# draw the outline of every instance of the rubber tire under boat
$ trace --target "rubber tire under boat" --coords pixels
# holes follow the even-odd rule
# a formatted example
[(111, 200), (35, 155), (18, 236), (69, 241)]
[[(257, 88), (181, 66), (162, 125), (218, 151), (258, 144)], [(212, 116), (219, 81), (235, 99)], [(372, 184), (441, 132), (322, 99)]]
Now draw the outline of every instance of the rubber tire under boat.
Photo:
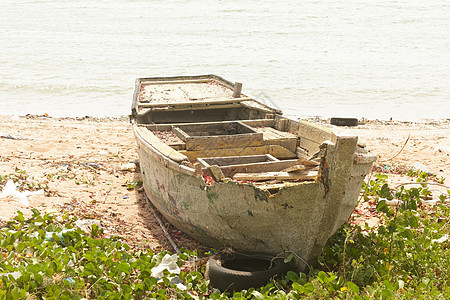
[(331, 118), (330, 120), (330, 124), (338, 126), (357, 126), (358, 124), (358, 119), (354, 118)]
[(255, 288), (263, 286), (269, 282), (271, 278), (285, 274), (288, 270), (288, 265), (284, 262), (283, 258), (275, 258), (270, 255), (259, 253), (236, 253), (228, 254), (224, 253), (216, 257), (210, 258), (206, 264), (205, 277), (210, 280), (210, 286), (218, 289), (223, 292), (230, 292), (239, 291), (244, 289)]

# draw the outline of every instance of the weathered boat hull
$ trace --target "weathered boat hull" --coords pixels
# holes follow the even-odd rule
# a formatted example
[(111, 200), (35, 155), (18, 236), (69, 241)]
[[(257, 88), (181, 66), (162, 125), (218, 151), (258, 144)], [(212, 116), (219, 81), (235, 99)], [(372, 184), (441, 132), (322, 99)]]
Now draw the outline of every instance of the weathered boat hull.
[[(304, 270), (315, 261), (329, 237), (348, 219), (357, 203), (363, 180), (376, 157), (357, 144), (357, 136), (339, 136), (328, 130), (303, 121), (294, 121), (281, 116), (281, 112), (240, 93), (241, 87), (214, 75), (182, 77), (138, 79), (132, 107), (132, 123), (137, 142), (143, 183), (147, 196), (168, 221), (187, 234), (206, 245), (217, 248), (231, 248), (236, 251), (263, 252), (274, 255), (295, 254), (298, 268)], [(236, 160), (236, 157), (248, 162), (237, 165), (224, 163)], [(215, 180), (208, 180), (209, 175), (216, 176)]]
[(136, 124), (133, 125), (138, 147), (143, 182), (146, 193), (151, 201), (170, 223), (195, 239), (211, 247), (222, 248), (230, 247), (237, 251), (255, 251), (269, 253), (275, 255), (294, 253), (297, 258), (297, 266), (302, 270), (315, 261), (329, 237), (348, 219), (356, 205), (364, 176), (370, 171), (374, 156), (367, 154), (357, 154), (357, 137), (333, 136), (331, 140), (321, 144), (325, 154), (322, 159), (318, 179), (314, 181), (306, 181), (300, 184), (288, 184), (274, 189), (260, 188), (251, 183), (227, 182), (217, 182), (208, 186), (200, 175), (192, 168), (178, 163), (170, 159), (150, 143), (149, 143)]

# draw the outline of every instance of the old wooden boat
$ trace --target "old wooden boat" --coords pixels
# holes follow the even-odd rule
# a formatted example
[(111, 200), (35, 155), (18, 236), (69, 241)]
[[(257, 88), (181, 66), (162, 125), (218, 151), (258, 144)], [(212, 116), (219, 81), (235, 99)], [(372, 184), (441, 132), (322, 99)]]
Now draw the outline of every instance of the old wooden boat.
[(214, 75), (197, 76), (143, 78), (137, 79), (132, 107), (132, 125), (138, 148), (143, 183), (147, 196), (169, 222), (196, 240), (215, 248), (231, 248), (237, 251), (256, 251), (277, 255), (296, 254), (298, 266), (301, 270), (316, 260), (328, 238), (347, 220), (356, 206), (362, 183), (376, 157), (359, 144), (356, 136), (343, 136), (305, 121), (296, 121), (283, 117), (281, 112), (241, 93), (241, 84), (233, 83)]

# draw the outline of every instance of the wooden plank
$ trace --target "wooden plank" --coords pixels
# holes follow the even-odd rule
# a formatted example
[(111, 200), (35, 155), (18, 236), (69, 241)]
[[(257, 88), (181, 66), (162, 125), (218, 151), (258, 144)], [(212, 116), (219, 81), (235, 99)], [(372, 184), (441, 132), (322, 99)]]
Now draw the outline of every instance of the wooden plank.
[(197, 158), (198, 163), (201, 167), (206, 169), (210, 167), (209, 163), (208, 162), (203, 159), (205, 158)]
[(295, 154), (287, 149), (279, 145), (269, 145), (269, 150), (268, 154), (270, 154), (279, 159), (289, 159), (298, 157)]
[(285, 172), (290, 173), (304, 171), (306, 169), (304, 165), (301, 165), (298, 164), (294, 165), (282, 170), (282, 172)]
[(141, 86), (149, 85), (168, 84), (175, 84), (194, 83), (205, 83), (213, 81), (213, 79), (209, 78), (205, 79), (197, 79), (177, 80), (164, 80), (156, 81), (158, 80), (152, 81), (143, 81), (141, 82)]
[(213, 165), (224, 166), (237, 165), (253, 163), (257, 163), (273, 161), (277, 161), (279, 160), (268, 154), (263, 155), (256, 155), (238, 156), (220, 157), (198, 158), (198, 161), (206, 167)]
[(278, 161), (278, 159), (272, 155), (270, 154), (266, 154), (265, 156), (267, 157), (268, 161)]
[(188, 157), (164, 143), (155, 136), (151, 131), (144, 127), (139, 126), (136, 128), (136, 132), (148, 143), (158, 151), (165, 156), (177, 162), (187, 161)]
[(276, 140), (266, 140), (265, 139), (264, 144), (269, 145), (278, 145), (283, 147), (287, 149), (292, 152), (296, 152), (297, 146), (297, 139), (293, 140), (289, 140), (280, 139)]
[(283, 160), (264, 162), (235, 165), (221, 166), (220, 167), (225, 177), (232, 177), (237, 173), (254, 173), (274, 171), (280, 171), (294, 165), (298, 164), (297, 160)]
[[(157, 112), (158, 111), (188, 111), (203, 110), (224, 109), (240, 108), (243, 106), (242, 105), (238, 103), (239, 104), (223, 104), (211, 106), (212, 105), (191, 105), (193, 104), (183, 106), (171, 107), (170, 108), (166, 107), (152, 108), (147, 108), (147, 111), (150, 110)], [(140, 115), (145, 113), (140, 111)], [(141, 108), (144, 109), (146, 108)]]
[(218, 149), (231, 148), (248, 147), (263, 146), (263, 133), (252, 133), (250, 134), (238, 134), (234, 135), (212, 136), (199, 136), (186, 138), (186, 150), (195, 150)]
[[(230, 121), (208, 122), (196, 122), (195, 125), (205, 125), (209, 124), (214, 123), (228, 124), (237, 122), (242, 123), (250, 127), (254, 130), (253, 126), (261, 126), (270, 127), (274, 126), (274, 122), (276, 122), (272, 119), (257, 119), (255, 120), (240, 120), (238, 121), (234, 120)], [(181, 123), (159, 124), (143, 124), (139, 126), (144, 126), (148, 128), (153, 131), (154, 130), (164, 131), (165, 130), (171, 130), (173, 126), (174, 127), (182, 125), (192, 124), (194, 123), (189, 123), (183, 122), (185, 123)]]
[(301, 137), (300, 140), (300, 144), (299, 142), (300, 147), (306, 150), (308, 154), (306, 155), (310, 155), (320, 150), (320, 148), (319, 148), (321, 144), (316, 142), (316, 141)]
[(300, 147), (306, 149), (309, 154), (313, 153), (319, 150), (319, 146), (326, 140), (336, 140), (336, 136), (330, 130), (320, 127), (308, 122), (304, 121), (299, 121), (298, 135), (300, 138)]
[(297, 146), (296, 152), (294, 153), (296, 153), (298, 157), (307, 157), (309, 155), (308, 151), (302, 148), (298, 147)]
[(270, 154), (279, 159), (291, 159), (296, 158), (296, 154), (295, 154), (281, 146), (277, 145), (262, 145), (264, 146), (250, 147), (246, 147), (218, 149), (187, 150), (182, 150), (178, 152), (188, 157), (190, 161), (195, 161), (199, 156), (200, 158), (207, 157), (213, 157), (236, 156), (255, 155), (259, 155)]
[(217, 99), (212, 98), (207, 100), (194, 100), (187, 102), (176, 102), (154, 103), (140, 103), (139, 106), (141, 108), (155, 108), (167, 107), (190, 106), (194, 106), (199, 104), (208, 105), (230, 104), (234, 104), (249, 101), (253, 101), (255, 100), (249, 97), (243, 97), (241, 98), (215, 98)]
[(187, 138), (189, 138), (189, 135), (184, 132), (183, 130), (178, 127), (173, 127), (172, 132), (183, 141), (186, 141)]
[(320, 164), (320, 158), (316, 159), (313, 159), (311, 160), (303, 157), (298, 159), (298, 163), (303, 165), (305, 166), (312, 167), (319, 166)]
[(292, 152), (296, 152), (297, 145), (298, 141), (298, 137), (294, 134), (287, 132), (280, 131), (271, 127), (266, 127), (262, 126), (253, 128), (258, 132), (263, 132), (263, 137), (264, 143), (268, 145), (279, 145), (284, 147)]
[(240, 122), (245, 124), (255, 129), (254, 127), (262, 127), (260, 126), (269, 127), (273, 127), (275, 124), (275, 120), (273, 119), (257, 119), (255, 120), (241, 120)]
[(316, 179), (318, 172), (316, 171), (311, 171), (306, 173), (299, 173), (277, 172), (253, 173), (238, 173), (233, 176), (234, 180), (256, 181), (275, 180), (312, 180)]

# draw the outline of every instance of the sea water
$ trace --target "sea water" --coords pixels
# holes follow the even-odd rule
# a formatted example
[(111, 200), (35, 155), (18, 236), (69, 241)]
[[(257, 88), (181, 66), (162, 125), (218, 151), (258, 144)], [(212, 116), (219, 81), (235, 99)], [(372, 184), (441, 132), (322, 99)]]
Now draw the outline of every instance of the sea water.
[(281, 109), (290, 117), (322, 116), (327, 117), (358, 117), (407, 120), (450, 118), (450, 2), (439, 0), (346, 0), (224, 1), (187, 0), (183, 1), (107, 0), (3, 0), (0, 5), (0, 114), (48, 114), (54, 116), (117, 116), (129, 114), (135, 79), (141, 77), (186, 75), (217, 74), (229, 80), (243, 82), (243, 92)]

